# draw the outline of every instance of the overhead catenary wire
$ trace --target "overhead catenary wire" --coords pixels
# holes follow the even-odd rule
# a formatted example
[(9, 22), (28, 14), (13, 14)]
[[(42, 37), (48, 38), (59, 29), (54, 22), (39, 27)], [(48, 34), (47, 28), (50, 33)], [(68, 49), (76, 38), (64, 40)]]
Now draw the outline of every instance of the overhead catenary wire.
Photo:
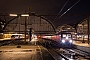
[(61, 9), (57, 15), (54, 20), (55, 20), (62, 11), (68, 2), (70, 0), (67, 0)]
[(59, 19), (70, 10), (78, 3), (81, 1), (79, 0), (77, 2), (69, 8), (62, 14), (60, 16), (58, 19)]

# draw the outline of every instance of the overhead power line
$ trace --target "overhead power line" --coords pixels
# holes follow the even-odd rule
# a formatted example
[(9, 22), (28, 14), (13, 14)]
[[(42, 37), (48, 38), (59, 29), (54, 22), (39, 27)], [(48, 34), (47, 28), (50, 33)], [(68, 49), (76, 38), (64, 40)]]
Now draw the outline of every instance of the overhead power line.
[(73, 8), (76, 4), (80, 2), (80, 0), (78, 0), (76, 3), (69, 8), (62, 14), (60, 16), (58, 19), (60, 18), (70, 10), (72, 9), (70, 8)]
[(69, 0), (66, 1), (66, 2), (61, 9), (58, 14), (55, 18), (54, 21), (62, 11), (68, 2)]

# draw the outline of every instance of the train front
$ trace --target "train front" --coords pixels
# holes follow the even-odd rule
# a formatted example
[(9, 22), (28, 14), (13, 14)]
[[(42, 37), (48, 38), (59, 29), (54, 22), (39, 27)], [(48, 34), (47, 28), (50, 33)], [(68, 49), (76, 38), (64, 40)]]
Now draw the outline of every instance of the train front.
[(61, 38), (60, 42), (63, 48), (64, 47), (72, 47), (72, 42), (73, 42), (71, 33), (63, 33), (61, 34)]

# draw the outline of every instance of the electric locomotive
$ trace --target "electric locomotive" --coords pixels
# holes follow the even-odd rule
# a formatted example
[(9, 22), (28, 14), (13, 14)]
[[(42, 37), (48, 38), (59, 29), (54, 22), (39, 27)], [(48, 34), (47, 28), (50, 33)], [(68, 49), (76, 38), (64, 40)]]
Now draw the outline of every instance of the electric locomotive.
[(72, 38), (72, 34), (68, 32), (60, 32), (60, 33), (50, 36), (45, 36), (42, 38), (50, 39), (55, 41), (59, 43), (61, 47), (71, 47), (73, 42)]

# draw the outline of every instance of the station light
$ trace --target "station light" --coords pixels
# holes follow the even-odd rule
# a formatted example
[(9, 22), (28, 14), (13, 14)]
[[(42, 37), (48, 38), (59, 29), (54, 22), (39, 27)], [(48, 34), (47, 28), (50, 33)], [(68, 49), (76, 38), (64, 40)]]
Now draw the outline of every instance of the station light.
[(9, 14), (9, 16), (29, 16), (29, 14)]
[(0, 33), (1, 34), (3, 35), (3, 33)]
[(9, 16), (19, 16), (16, 14), (9, 14)]
[(75, 35), (77, 34), (76, 32)]
[(29, 14), (21, 14), (21, 16), (29, 16)]
[(82, 26), (82, 24), (78, 24), (78, 26)]

